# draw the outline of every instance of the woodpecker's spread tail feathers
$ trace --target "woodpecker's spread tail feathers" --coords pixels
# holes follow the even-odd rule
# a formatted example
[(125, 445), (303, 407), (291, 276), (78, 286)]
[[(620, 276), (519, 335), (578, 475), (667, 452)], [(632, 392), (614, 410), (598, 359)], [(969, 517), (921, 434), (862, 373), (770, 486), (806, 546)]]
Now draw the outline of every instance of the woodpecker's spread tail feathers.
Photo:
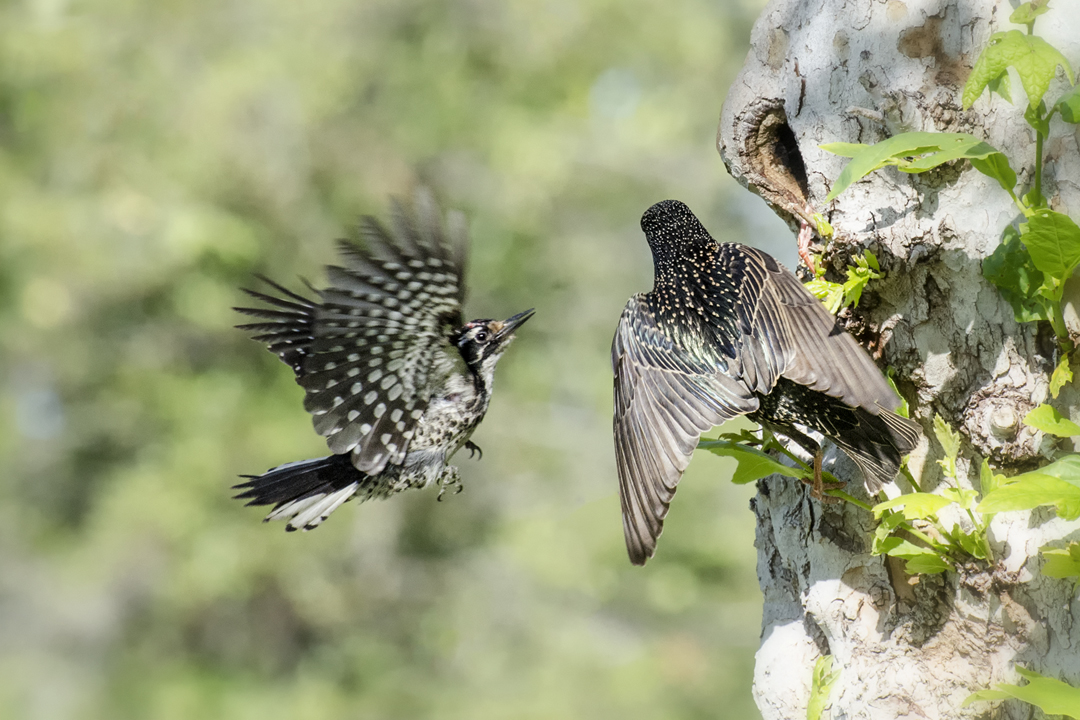
[(328, 457), (288, 463), (274, 468), (259, 476), (244, 475), (247, 481), (233, 487), (241, 492), (234, 497), (248, 500), (247, 506), (275, 505), (264, 521), (286, 520), (289, 532), (299, 529), (309, 530), (319, 525), (339, 506), (354, 496), (366, 477), (352, 466), (348, 455), (333, 455)]

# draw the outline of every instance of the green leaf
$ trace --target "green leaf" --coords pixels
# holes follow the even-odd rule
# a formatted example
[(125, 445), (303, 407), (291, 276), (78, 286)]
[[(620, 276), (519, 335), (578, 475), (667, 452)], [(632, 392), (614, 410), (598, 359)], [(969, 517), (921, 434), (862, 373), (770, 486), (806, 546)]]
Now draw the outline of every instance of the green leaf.
[(857, 306), (861, 298), (861, 293), (870, 280), (882, 278), (876, 257), (868, 250), (864, 250), (864, 254), (854, 258), (856, 264), (847, 268), (848, 279), (843, 284), (843, 301), (841, 306)]
[(821, 213), (814, 213), (812, 216), (818, 235), (827, 241), (834, 235), (834, 229)]
[(1016, 184), (1017, 177), (1004, 153), (996, 152), (984, 158), (969, 158), (972, 167), (983, 174), (998, 181), (1002, 188), (1011, 193)]
[(1024, 120), (1045, 139), (1049, 137), (1049, 132), (1050, 118), (1046, 113), (1044, 104), (1040, 101), (1037, 105), (1033, 107), (1029, 106), (1024, 113)]
[(981, 466), (980, 473), (980, 492), (984, 497), (994, 490), (998, 485), (998, 478), (1003, 478), (1004, 476), (994, 474), (987, 459), (984, 459)]
[(950, 501), (958, 504), (961, 508), (968, 509), (973, 507), (978, 498), (978, 494), (975, 490), (963, 489), (946, 488), (942, 490), (942, 496)]
[(895, 529), (905, 522), (905, 518), (902, 512), (887, 510), (881, 515), (878, 526), (875, 530), (875, 538), (873, 554), (877, 555), (886, 552), (889, 546), (883, 544)]
[(992, 34), (987, 46), (980, 55), (965, 85), (962, 98), (963, 109), (968, 109), (991, 82), (998, 79), (1010, 66), (1015, 68), (1027, 95), (1029, 107), (1036, 107), (1046, 93), (1059, 65), (1063, 68), (1071, 85), (1075, 82), (1072, 70), (1067, 59), (1056, 49), (1041, 38), (1015, 30)]
[(1080, 517), (1080, 486), (1039, 471), (1025, 474), (1014, 478), (1007, 484), (986, 495), (977, 508), (979, 513), (993, 513), (1018, 510), (1027, 510), (1046, 505), (1054, 505), (1059, 516), (1067, 520), (1074, 520)]
[(893, 378), (895, 370), (892, 366), (888, 366), (886, 373), (886, 380), (893, 392), (900, 401), (900, 405), (893, 411), (905, 418), (910, 418), (910, 411), (908, 402), (904, 398), (899, 391)]
[(987, 559), (986, 545), (982, 533), (977, 530), (971, 533), (965, 532), (959, 524), (955, 524), (947, 534), (969, 555), (975, 558), (982, 559)]
[(1062, 388), (1073, 380), (1073, 374), (1070, 363), (1070, 353), (1062, 353), (1060, 360), (1053, 373), (1050, 380), (1049, 389), (1052, 397), (1056, 398)]
[(828, 704), (828, 698), (835, 683), (840, 675), (841, 670), (831, 671), (833, 659), (831, 655), (821, 656), (816, 662), (813, 671), (811, 693), (807, 707), (807, 720), (820, 720), (822, 714)]
[(1076, 124), (1080, 123), (1080, 85), (1071, 88), (1073, 89), (1059, 100), (1056, 107), (1062, 119), (1067, 123)]
[[(1056, 461), (1049, 464), (1037, 470), (1038, 474), (1048, 475), (1065, 481), (1071, 483), (1080, 487), (1080, 454), (1072, 453), (1065, 455)], [(1024, 478), (1027, 474), (1026, 473), (1009, 479), (1012, 482)]]
[(769, 455), (755, 448), (725, 440), (700, 441), (698, 447), (718, 455), (732, 457), (738, 460), (738, 465), (732, 477), (732, 482), (738, 484), (748, 483), (772, 474), (779, 474), (787, 476), (800, 478), (805, 475), (805, 471), (783, 465)]
[(1004, 229), (1002, 242), (994, 253), (983, 261), (982, 269), (985, 278), (999, 288), (1002, 296), (1012, 305), (1016, 322), (1028, 322), (1049, 319), (1046, 302), (1038, 293), (1044, 282), (1044, 274), (1036, 268), (1027, 250), (1020, 239), (1020, 232), (1011, 225)]
[(1024, 418), (1023, 422), (1029, 426), (1058, 437), (1071, 437), (1080, 434), (1080, 425), (1061, 415), (1056, 408), (1046, 404), (1042, 404), (1028, 413)]
[(809, 292), (822, 301), (830, 313), (835, 315), (842, 306), (844, 298), (844, 285), (818, 278), (807, 282), (805, 286)]
[(960, 438), (959, 433), (953, 430), (944, 420), (939, 414), (935, 414), (933, 425), (936, 438), (941, 446), (946, 457), (954, 460), (958, 457), (960, 448)]
[(1011, 89), (1011, 85), (1008, 73), (1003, 73), (995, 79), (990, 81), (987, 85), (987, 89), (992, 93), (996, 93), (1012, 105)]
[(959, 454), (960, 444), (960, 434), (954, 430), (936, 413), (933, 424), (935, 435), (939, 443), (943, 447), (944, 458), (937, 461), (947, 478), (956, 478), (956, 461)]
[(979, 691), (971, 695), (964, 701), (963, 706), (979, 701), (991, 701), (1009, 698), (1014, 698), (1038, 707), (1045, 713), (1063, 715), (1080, 720), (1080, 689), (1056, 679), (1043, 676), (1038, 673), (1017, 666), (1016, 671), (1029, 682), (1022, 686), (1003, 683), (997, 683), (996, 689)]
[(905, 164), (898, 165), (899, 170), (909, 173), (917, 173), (924, 172), (937, 167), (945, 163), (960, 159), (981, 159), (996, 155), (1002, 155), (994, 147), (983, 141), (973, 137), (960, 135), (949, 142), (942, 142), (940, 151), (926, 155), (918, 159)]
[(961, 707), (966, 707), (970, 704), (980, 701), (993, 701), (1009, 699), (1013, 696), (1008, 693), (997, 690), (988, 689), (975, 692), (968, 696), (963, 702)]
[[(906, 172), (922, 172), (949, 161), (964, 158), (985, 158), (999, 151), (983, 141), (965, 133), (912, 132), (899, 134), (874, 145), (862, 147), (849, 161), (835, 181), (832, 189), (826, 198), (826, 202), (831, 201), (855, 182), (870, 173), (888, 165), (893, 165)], [(918, 158), (910, 162), (905, 158)]]
[(1080, 229), (1073, 220), (1066, 215), (1049, 209), (1045, 209), (1037, 212), (1020, 226), (1021, 238), (1027, 248), (1033, 263), (1038, 270), (1061, 280), (1067, 279), (1080, 262)]
[(820, 145), (819, 148), (827, 152), (844, 157), (852, 158), (870, 146), (859, 143), (836, 142)]
[(1034, 23), (1036, 17), (1045, 13), (1048, 11), (1047, 0), (1035, 0), (1035, 1), (1023, 3), (1016, 8), (1009, 18), (1010, 23), (1025, 25)]
[(1041, 552), (1045, 560), (1041, 571), (1044, 576), (1060, 579), (1075, 578), (1080, 585), (1080, 542), (1072, 541), (1064, 548), (1042, 548)]
[(905, 570), (910, 574), (938, 574), (948, 570), (952, 567), (949, 563), (939, 556), (935, 554), (923, 554), (911, 558), (906, 561)]
[(924, 519), (934, 515), (953, 501), (944, 497), (928, 493), (909, 493), (885, 501), (874, 506), (873, 510), (875, 517), (880, 518), (886, 510), (900, 510), (905, 519)]

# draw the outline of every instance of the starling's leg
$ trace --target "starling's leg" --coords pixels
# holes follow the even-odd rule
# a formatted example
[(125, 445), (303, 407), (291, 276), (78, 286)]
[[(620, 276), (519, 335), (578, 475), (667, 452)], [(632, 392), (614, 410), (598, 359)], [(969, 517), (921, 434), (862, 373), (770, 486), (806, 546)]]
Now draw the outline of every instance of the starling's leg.
[(451, 494), (455, 495), (460, 493), (463, 489), (458, 470), (455, 466), (446, 465), (435, 482), (439, 484), (440, 488), (437, 500), (441, 502), (444, 494), (450, 488), (455, 488)]
[(800, 225), (800, 231), (798, 237), (798, 255), (803, 262), (812, 273), (816, 275), (816, 270), (810, 254), (809, 248), (813, 238), (813, 229), (804, 219)]
[(482, 459), (483, 450), (477, 445), (470, 440), (465, 443), (464, 447), (469, 450), (470, 454), (470, 459), (475, 455), (479, 455), (478, 456), (477, 460)]
[(822, 467), (823, 453), (819, 445), (814, 454), (813, 465), (814, 474), (812, 480), (808, 478), (804, 478), (803, 483), (812, 485), (811, 496), (821, 502), (827, 504), (834, 504), (840, 502), (840, 499), (823, 494), (825, 490), (839, 489), (845, 486), (841, 482), (831, 483), (825, 483), (822, 476)]

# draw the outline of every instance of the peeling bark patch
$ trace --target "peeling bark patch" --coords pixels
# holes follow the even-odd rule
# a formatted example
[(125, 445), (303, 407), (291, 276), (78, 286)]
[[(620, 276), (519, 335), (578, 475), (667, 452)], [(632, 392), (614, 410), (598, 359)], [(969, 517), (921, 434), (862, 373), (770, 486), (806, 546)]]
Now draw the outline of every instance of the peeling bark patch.
[(941, 26), (944, 16), (933, 16), (928, 18), (924, 25), (907, 29), (901, 32), (897, 46), (900, 52), (907, 57), (914, 59), (932, 57), (936, 60), (944, 55), (944, 46), (941, 34)]
[(923, 25), (906, 29), (900, 33), (897, 48), (904, 56), (913, 59), (933, 58), (936, 70), (934, 82), (939, 85), (954, 87), (958, 85), (958, 78), (961, 73), (958, 59), (949, 56), (946, 50), (942, 27), (946, 19), (944, 11), (942, 14), (928, 17)]
[(765, 63), (774, 70), (779, 70), (783, 65), (786, 59), (788, 52), (788, 33), (782, 28), (775, 28), (769, 33), (768, 40), (768, 47), (766, 53)]

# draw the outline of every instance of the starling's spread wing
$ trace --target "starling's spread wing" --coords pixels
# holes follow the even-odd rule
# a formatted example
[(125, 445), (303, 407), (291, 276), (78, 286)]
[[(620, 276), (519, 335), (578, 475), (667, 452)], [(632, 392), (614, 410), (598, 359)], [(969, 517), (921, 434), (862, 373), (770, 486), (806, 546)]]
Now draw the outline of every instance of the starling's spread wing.
[[(900, 402), (868, 354), (851, 335), (840, 328), (821, 302), (806, 290), (794, 275), (770, 256), (753, 248), (734, 244), (721, 245), (721, 262), (732, 262), (732, 256), (741, 256), (737, 262), (744, 263), (743, 286), (739, 296), (739, 311), (744, 331), (739, 357), (742, 367), (741, 375), (751, 388), (767, 393), (779, 375), (839, 399), (851, 407), (861, 407), (874, 414), (881, 408), (894, 409)], [(766, 383), (763, 390), (755, 381), (760, 378)]]
[(642, 565), (652, 555), (677, 484), (688, 463), (702, 432), (729, 419), (756, 410), (757, 400), (745, 385), (721, 373), (717, 366), (706, 361), (693, 360), (660, 331), (647, 296), (639, 294), (630, 299), (622, 314), (612, 347), (612, 362), (614, 373), (614, 437), (625, 537), (631, 561)]
[(331, 286), (318, 292), (322, 303), (314, 303), (274, 285), (288, 300), (249, 292), (278, 309), (238, 309), (271, 322), (245, 326), (295, 369), (298, 383), (306, 389), (305, 407), (314, 417), (314, 427), (335, 454), (352, 453), (356, 469), (376, 475), (388, 464), (402, 463), (416, 424), (430, 398), (429, 372), (434, 354), (448, 344), (449, 329), (463, 324), (461, 313), (466, 236), (463, 218), (452, 214), (444, 230), (438, 207), (428, 191), (418, 192), (411, 212), (394, 202), (390, 230), (369, 216), (362, 221), (363, 245), (347, 241), (339, 243), (344, 266), (327, 268)]

